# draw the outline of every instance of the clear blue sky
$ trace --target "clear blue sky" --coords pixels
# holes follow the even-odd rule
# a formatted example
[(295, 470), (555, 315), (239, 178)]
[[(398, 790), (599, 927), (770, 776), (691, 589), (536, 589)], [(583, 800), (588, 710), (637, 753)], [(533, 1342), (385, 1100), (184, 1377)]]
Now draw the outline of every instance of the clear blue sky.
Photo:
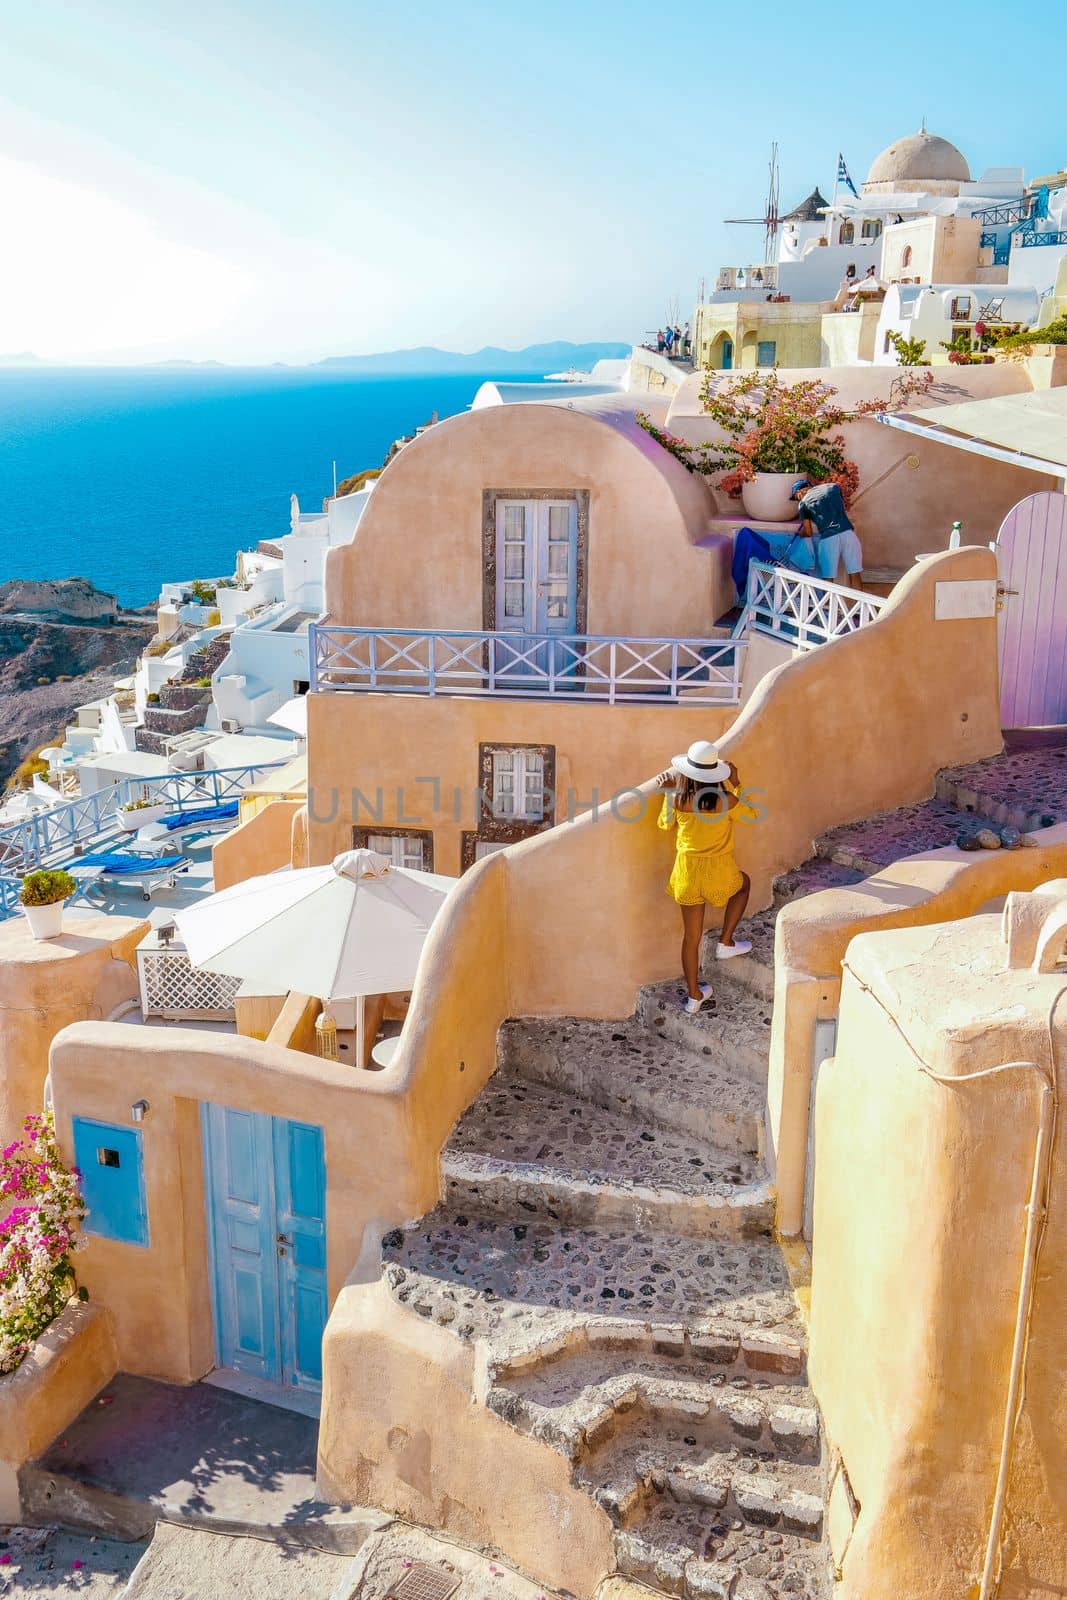
[(899, 3), (718, 5), (686, 0), (664, 7), (608, 0), (457, 0), (386, 5), (353, 0), (37, 0), (5, 6), (0, 104), (0, 198), (6, 238), (0, 300), (0, 351), (33, 350), (49, 358), (289, 360), (426, 343), (464, 349), (550, 338), (632, 339), (663, 320), (673, 297), (687, 316), (702, 274), (762, 254), (760, 231), (724, 228), (722, 218), (761, 210), (770, 140), (779, 141), (784, 205), (796, 203), (817, 181), (829, 193), (839, 147), (859, 184), (877, 151), (921, 122), (960, 145), (976, 174), (989, 165), (1022, 165), (1032, 175), (1067, 164), (1059, 48), (1044, 49), (994, 4)]

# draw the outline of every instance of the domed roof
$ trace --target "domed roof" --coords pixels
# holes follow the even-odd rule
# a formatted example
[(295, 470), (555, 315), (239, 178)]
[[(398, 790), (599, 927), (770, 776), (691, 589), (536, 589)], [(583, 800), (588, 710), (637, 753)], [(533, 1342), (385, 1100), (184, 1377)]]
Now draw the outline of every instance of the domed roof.
[(870, 169), (867, 184), (931, 181), (970, 182), (970, 175), (967, 161), (957, 147), (945, 139), (927, 132), (925, 128), (894, 142), (877, 156)]

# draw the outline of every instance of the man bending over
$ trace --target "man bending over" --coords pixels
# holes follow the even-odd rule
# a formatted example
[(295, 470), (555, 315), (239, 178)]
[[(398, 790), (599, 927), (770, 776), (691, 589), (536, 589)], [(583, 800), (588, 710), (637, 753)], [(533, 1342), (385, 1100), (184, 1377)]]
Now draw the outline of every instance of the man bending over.
[(846, 510), (842, 492), (838, 484), (830, 482), (811, 487), (807, 478), (801, 478), (794, 484), (791, 497), (797, 502), (802, 525), (802, 536), (815, 540), (817, 574), (829, 581), (836, 581), (839, 562), (844, 562), (849, 587), (863, 591), (862, 575), (863, 561), (860, 542)]

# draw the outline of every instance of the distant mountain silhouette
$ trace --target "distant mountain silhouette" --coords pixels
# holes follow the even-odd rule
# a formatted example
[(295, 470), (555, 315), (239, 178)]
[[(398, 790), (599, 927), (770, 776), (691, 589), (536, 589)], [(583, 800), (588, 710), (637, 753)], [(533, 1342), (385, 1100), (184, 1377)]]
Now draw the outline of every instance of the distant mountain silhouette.
[(511, 374), (542, 374), (573, 368), (584, 371), (601, 359), (622, 359), (630, 355), (631, 344), (619, 342), (575, 344), (564, 341), (553, 341), (516, 350), (488, 347), (468, 354), (445, 351), (434, 347), (422, 347), (374, 354), (329, 357), (314, 364), (320, 368), (341, 368), (379, 374), (419, 374), (476, 373), (503, 376)]

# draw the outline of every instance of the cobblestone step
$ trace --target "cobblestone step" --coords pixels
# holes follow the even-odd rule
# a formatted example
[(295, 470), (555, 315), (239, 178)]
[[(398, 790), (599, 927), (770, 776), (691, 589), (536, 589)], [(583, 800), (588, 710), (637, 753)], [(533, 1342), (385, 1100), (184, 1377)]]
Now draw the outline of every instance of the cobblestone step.
[[(616, 1357), (604, 1350), (563, 1362), (503, 1375), (496, 1369), (485, 1399), (488, 1407), (521, 1431), (546, 1441), (576, 1462), (610, 1438), (622, 1441), (635, 1429), (653, 1426), (661, 1432), (679, 1429), (711, 1448), (754, 1445), (792, 1461), (817, 1463), (819, 1456), (819, 1421), (812, 1401), (798, 1374), (791, 1385), (784, 1376), (775, 1383), (735, 1366), (725, 1371), (691, 1357)], [(660, 1336), (670, 1340), (671, 1329), (660, 1329)]]
[(944, 800), (932, 799), (835, 828), (820, 836), (815, 842), (816, 854), (837, 864), (856, 869), (865, 875), (878, 871), (903, 857), (930, 850), (952, 846), (960, 829), (968, 821), (955, 806)]
[(762, 1156), (764, 1095), (751, 1080), (724, 1068), (702, 1044), (698, 1055), (676, 1049), (674, 1042), (632, 1017), (612, 1024), (573, 1019), (512, 1019), (501, 1028), (498, 1043), (499, 1071), (509, 1071), (527, 1080), (566, 1090), (588, 1103), (630, 1117), (646, 1129), (669, 1129), (725, 1151)]
[(707, 932), (702, 942), (701, 957), (702, 978), (712, 985), (717, 998), (722, 999), (735, 988), (742, 988), (770, 1004), (774, 995), (774, 933), (777, 907), (772, 907), (742, 921), (737, 936), (751, 942), (751, 954), (719, 960), (716, 955), (719, 940), (717, 930)]
[(690, 1339), (738, 1338), (748, 1361), (785, 1356), (802, 1363), (804, 1340), (784, 1258), (772, 1240), (713, 1240), (606, 1229), (579, 1229), (520, 1222), (507, 1224), (439, 1207), (415, 1226), (386, 1234), (382, 1248), (385, 1280), (397, 1301), (465, 1338), (486, 1340), (490, 1363), (500, 1368), (525, 1360), (536, 1363), (575, 1343), (635, 1341), (651, 1349), (654, 1327), (666, 1326)]
[(814, 856), (807, 861), (776, 878), (773, 885), (774, 905), (778, 909), (795, 899), (830, 888), (850, 886), (862, 881), (865, 875), (863, 871), (819, 856)]
[(1067, 818), (1067, 747), (1060, 746), (1007, 753), (982, 761), (944, 770), (937, 777), (935, 791), (937, 798), (963, 812), (983, 817), (998, 825), (1012, 827), (1024, 832), (1034, 831)]
[(619, 1574), (662, 1592), (695, 1600), (823, 1600), (833, 1594), (833, 1580), (826, 1550), (812, 1538), (785, 1531), (781, 1518), (778, 1526), (761, 1525), (744, 1516), (728, 1497), (721, 1508), (677, 1501), (662, 1495), (637, 1527), (617, 1531), (613, 1539)]
[(771, 1001), (735, 982), (721, 1004), (716, 997), (693, 1017), (684, 1012), (685, 990), (679, 980), (643, 987), (638, 994), (636, 1017), (659, 1035), (695, 1056), (715, 1061), (720, 1070), (733, 1077), (746, 1079), (763, 1091), (766, 1083), (771, 1021)]
[(500, 1069), (459, 1123), (442, 1156), (445, 1201), (451, 1208), (477, 1215), (554, 1222), (573, 1227), (622, 1227), (691, 1236), (747, 1237), (768, 1233), (773, 1223), (773, 1195), (751, 1157), (735, 1152), (730, 1157), (671, 1130), (645, 1128), (639, 1120), (594, 1106), (567, 1092), (527, 1081), (510, 1070)]

